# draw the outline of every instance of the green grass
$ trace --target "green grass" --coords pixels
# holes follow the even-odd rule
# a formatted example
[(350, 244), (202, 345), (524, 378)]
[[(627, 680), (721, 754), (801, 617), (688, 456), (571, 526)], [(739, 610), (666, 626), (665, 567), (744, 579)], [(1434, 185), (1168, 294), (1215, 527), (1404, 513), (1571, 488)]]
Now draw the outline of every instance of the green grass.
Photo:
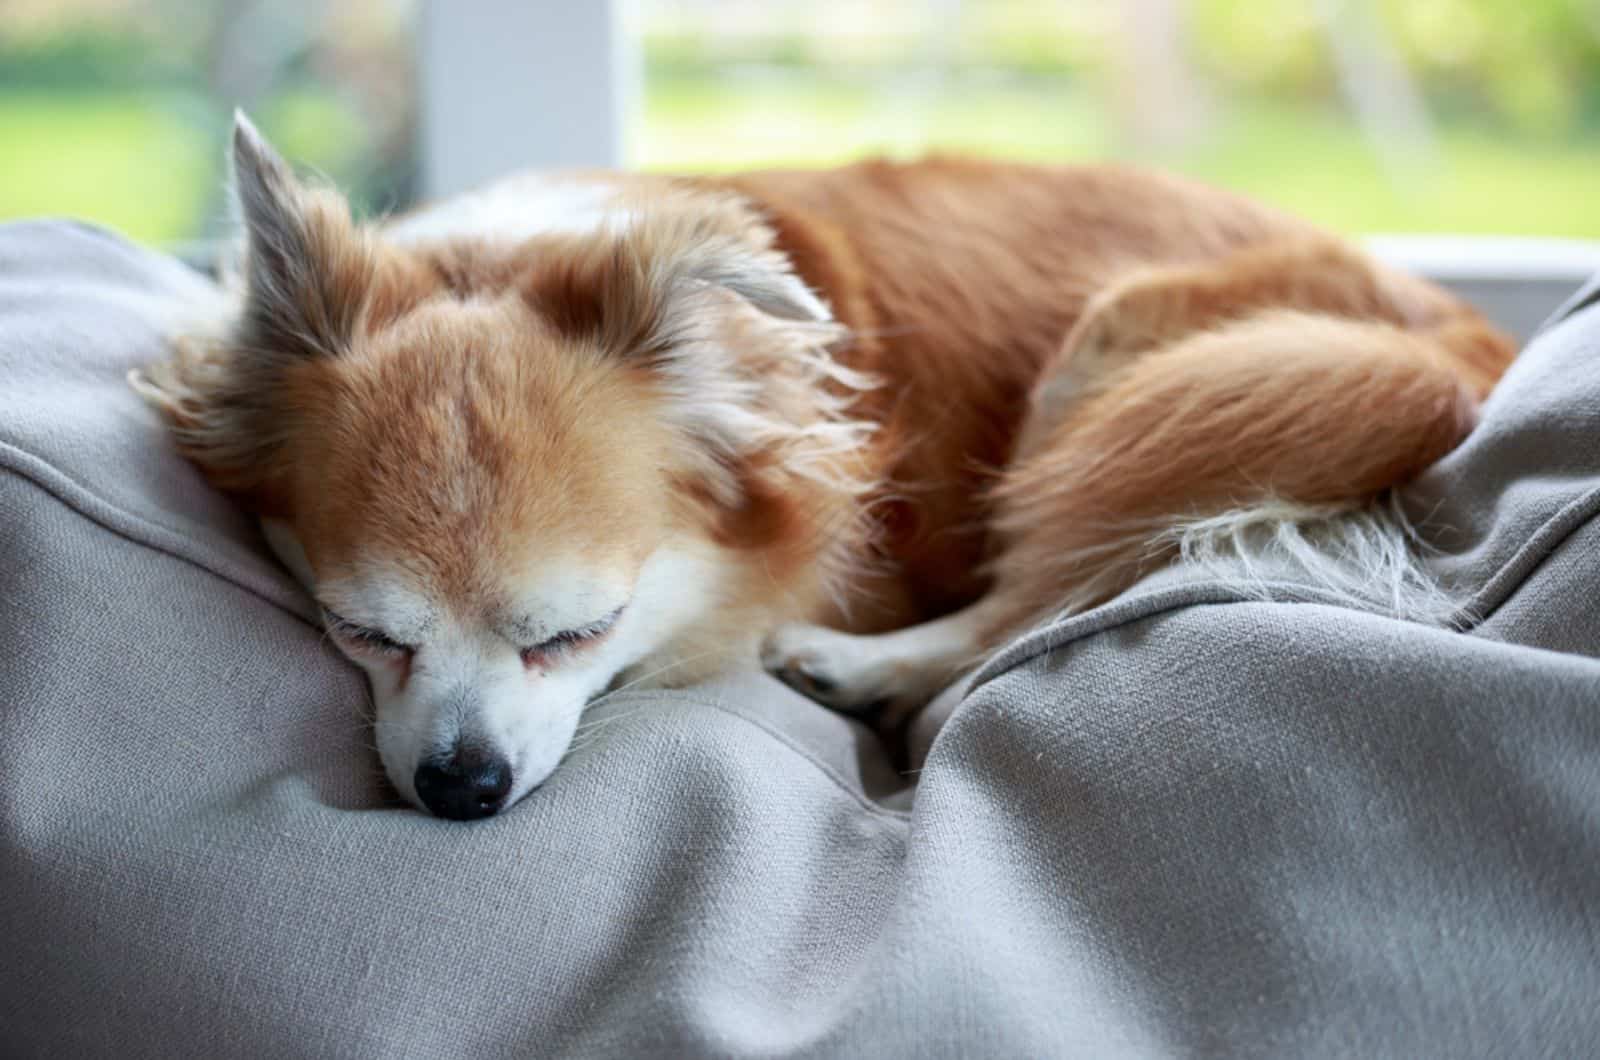
[[(1145, 159), (1268, 200), (1343, 232), (1448, 232), (1600, 237), (1600, 139), (1521, 141), (1457, 125), (1439, 127), (1437, 165), (1391, 179), (1357, 130), (1346, 121), (1314, 108), (1252, 102), (1224, 112), (1200, 149)], [(741, 83), (662, 79), (650, 86), (636, 142), (636, 161), (648, 168), (678, 170), (842, 161), (873, 153), (907, 157), (925, 149), (953, 149), (1028, 161), (1085, 161), (1119, 157), (1115, 136), (1092, 96), (1067, 84), (954, 86), (944, 92), (887, 92), (841, 83), (818, 85), (772, 78)]]
[(1448, 232), (1600, 237), (1600, 141), (1520, 141), (1467, 127), (1445, 125), (1438, 129), (1437, 154), (1431, 166), (1388, 175), (1356, 129), (1332, 116), (1308, 109), (1294, 111), (1257, 106), (1243, 112), (1206, 149), (1169, 162), (1190, 173), (1275, 203), (1338, 230), (1349, 232)]
[[(633, 144), (634, 162), (653, 169), (722, 170), (764, 165), (837, 163), (871, 153), (907, 157), (942, 148), (1039, 162), (1114, 158), (1116, 141), (1094, 95), (1068, 82), (858, 83), (755, 74), (738, 78), (659, 77), (649, 82)], [(1150, 160), (1274, 202), (1344, 232), (1417, 231), (1484, 232), (1600, 238), (1600, 140), (1519, 141), (1456, 125), (1439, 128), (1439, 167), (1391, 181), (1357, 132), (1347, 123), (1321, 111), (1255, 102), (1228, 110), (1197, 150)], [(188, 97), (124, 92), (7, 91), (0, 91), (0, 219), (43, 214), (83, 216), (152, 243), (196, 236), (220, 178), (219, 119)], [(286, 151), (298, 158), (333, 163), (353, 150), (361, 131), (327, 99), (288, 97), (262, 115)]]
[[(74, 216), (104, 224), (134, 238), (155, 243), (176, 242), (201, 236), (209, 211), (218, 208), (222, 185), (226, 118), (193, 95), (0, 90), (0, 219), (42, 215)], [(282, 93), (263, 105), (256, 119), (287, 155), (338, 175), (365, 143), (362, 129), (347, 110), (325, 94), (296, 91)]]
[(220, 156), (208, 149), (204, 132), (189, 121), (182, 100), (156, 95), (7, 91), (0, 100), (0, 219), (40, 215), (70, 215), (112, 226), (137, 239), (159, 241), (185, 238), (197, 232), (210, 188), (217, 178)]
[(902, 91), (891, 87), (873, 90), (843, 82), (796, 82), (779, 77), (753, 77), (739, 81), (675, 80), (650, 84), (634, 141), (635, 160), (649, 169), (727, 170), (769, 165), (830, 164), (876, 153), (907, 157), (929, 150), (961, 150), (1023, 160), (1045, 161), (1093, 155), (1107, 139), (1103, 123), (1082, 94), (1062, 88), (1045, 89), (1000, 85), (948, 99), (909, 83)]

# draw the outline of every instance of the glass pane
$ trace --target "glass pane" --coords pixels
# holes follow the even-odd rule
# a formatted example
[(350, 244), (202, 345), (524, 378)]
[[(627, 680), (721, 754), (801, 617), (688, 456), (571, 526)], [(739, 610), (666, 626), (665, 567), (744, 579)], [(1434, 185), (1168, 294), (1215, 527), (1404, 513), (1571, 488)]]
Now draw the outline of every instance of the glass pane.
[(414, 182), (413, 4), (407, 0), (343, 0), (336, 4), (266, 0), (0, 0), (0, 217), (71, 215), (102, 223), (149, 242), (172, 243), (214, 235), (225, 227), (224, 152), (233, 106), (242, 104), (285, 154), (320, 171), (350, 191), (359, 210), (385, 209), (411, 201)]
[(745, 0), (638, 0), (631, 19), (645, 60), (643, 104), (630, 138), (633, 161), (653, 169), (724, 169), (770, 164), (829, 164), (871, 154), (910, 157), (933, 149), (1042, 161), (1126, 159), (1167, 166), (1259, 196), (1345, 231), (1451, 231), (1600, 236), (1600, 7), (1591, 0), (811, 0), (803, 4), (750, 3)]

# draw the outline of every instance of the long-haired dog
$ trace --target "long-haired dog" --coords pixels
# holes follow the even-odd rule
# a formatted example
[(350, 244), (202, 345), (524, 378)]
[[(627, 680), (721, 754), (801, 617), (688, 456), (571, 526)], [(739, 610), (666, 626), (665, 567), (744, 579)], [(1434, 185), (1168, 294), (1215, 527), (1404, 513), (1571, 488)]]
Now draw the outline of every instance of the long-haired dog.
[[(261, 516), (268, 540), (321, 604), (331, 638), (371, 679), (378, 751), (399, 793), (436, 814), (463, 819), (492, 815), (539, 785), (563, 758), (587, 702), (623, 682), (686, 683), (752, 659), (829, 706), (904, 716), (1008, 639), (1048, 618), (1104, 602), (1177, 554), (1294, 539), (1331, 584), (1358, 596), (1378, 578), (1402, 608), (1426, 586), (1402, 525), (1374, 502), (1458, 444), (1514, 347), (1457, 299), (1266, 207), (1173, 178), (1118, 168), (1020, 166), (949, 160), (700, 178), (586, 172), (518, 177), (383, 223), (358, 226), (335, 191), (305, 186), (241, 116), (233, 143), (234, 176), (247, 239), (233, 313), (218, 333), (181, 341), (174, 358), (133, 379), (210, 482)], [(1316, 535), (1344, 519), (1363, 528), (1351, 539)]]

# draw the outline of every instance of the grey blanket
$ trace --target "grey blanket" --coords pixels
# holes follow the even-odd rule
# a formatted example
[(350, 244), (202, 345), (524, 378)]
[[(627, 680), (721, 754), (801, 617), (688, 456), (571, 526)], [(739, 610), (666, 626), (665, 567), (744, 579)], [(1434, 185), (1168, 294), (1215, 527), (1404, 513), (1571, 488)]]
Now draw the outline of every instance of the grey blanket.
[(0, 231), (0, 1055), (30, 1057), (1321, 1055), (1454, 1057), (1590, 1053), (1600, 1039), (1600, 309), (1576, 304), (1526, 351), (1490, 404), (1480, 431), (1407, 496), (1441, 552), (1440, 568), (1482, 616), (1441, 631), (1311, 602), (1250, 602), (1196, 577), (1161, 577), (1103, 608), (1017, 642), (981, 673), (914, 776), (897, 776), (870, 735), (757, 674), (681, 692), (626, 693), (600, 707), (567, 765), (514, 811), (471, 826), (432, 819), (391, 802), (362, 724), (363, 680), (322, 639), (307, 601), (266, 554), (252, 526), (197, 480), (120, 378), (159, 353), (163, 327), (209, 287), (174, 263), (78, 225), (22, 224)]

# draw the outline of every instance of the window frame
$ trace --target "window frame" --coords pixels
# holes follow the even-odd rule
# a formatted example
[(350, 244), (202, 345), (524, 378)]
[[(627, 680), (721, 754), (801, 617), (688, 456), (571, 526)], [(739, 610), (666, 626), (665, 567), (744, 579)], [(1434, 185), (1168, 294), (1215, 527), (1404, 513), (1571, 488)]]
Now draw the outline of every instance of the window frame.
[(421, 0), (417, 28), (419, 177), (422, 196), (431, 198), (463, 191), (511, 171), (530, 168), (617, 167), (625, 163), (625, 129), (637, 98), (640, 73), (637, 50), (623, 26), (622, 0)]

